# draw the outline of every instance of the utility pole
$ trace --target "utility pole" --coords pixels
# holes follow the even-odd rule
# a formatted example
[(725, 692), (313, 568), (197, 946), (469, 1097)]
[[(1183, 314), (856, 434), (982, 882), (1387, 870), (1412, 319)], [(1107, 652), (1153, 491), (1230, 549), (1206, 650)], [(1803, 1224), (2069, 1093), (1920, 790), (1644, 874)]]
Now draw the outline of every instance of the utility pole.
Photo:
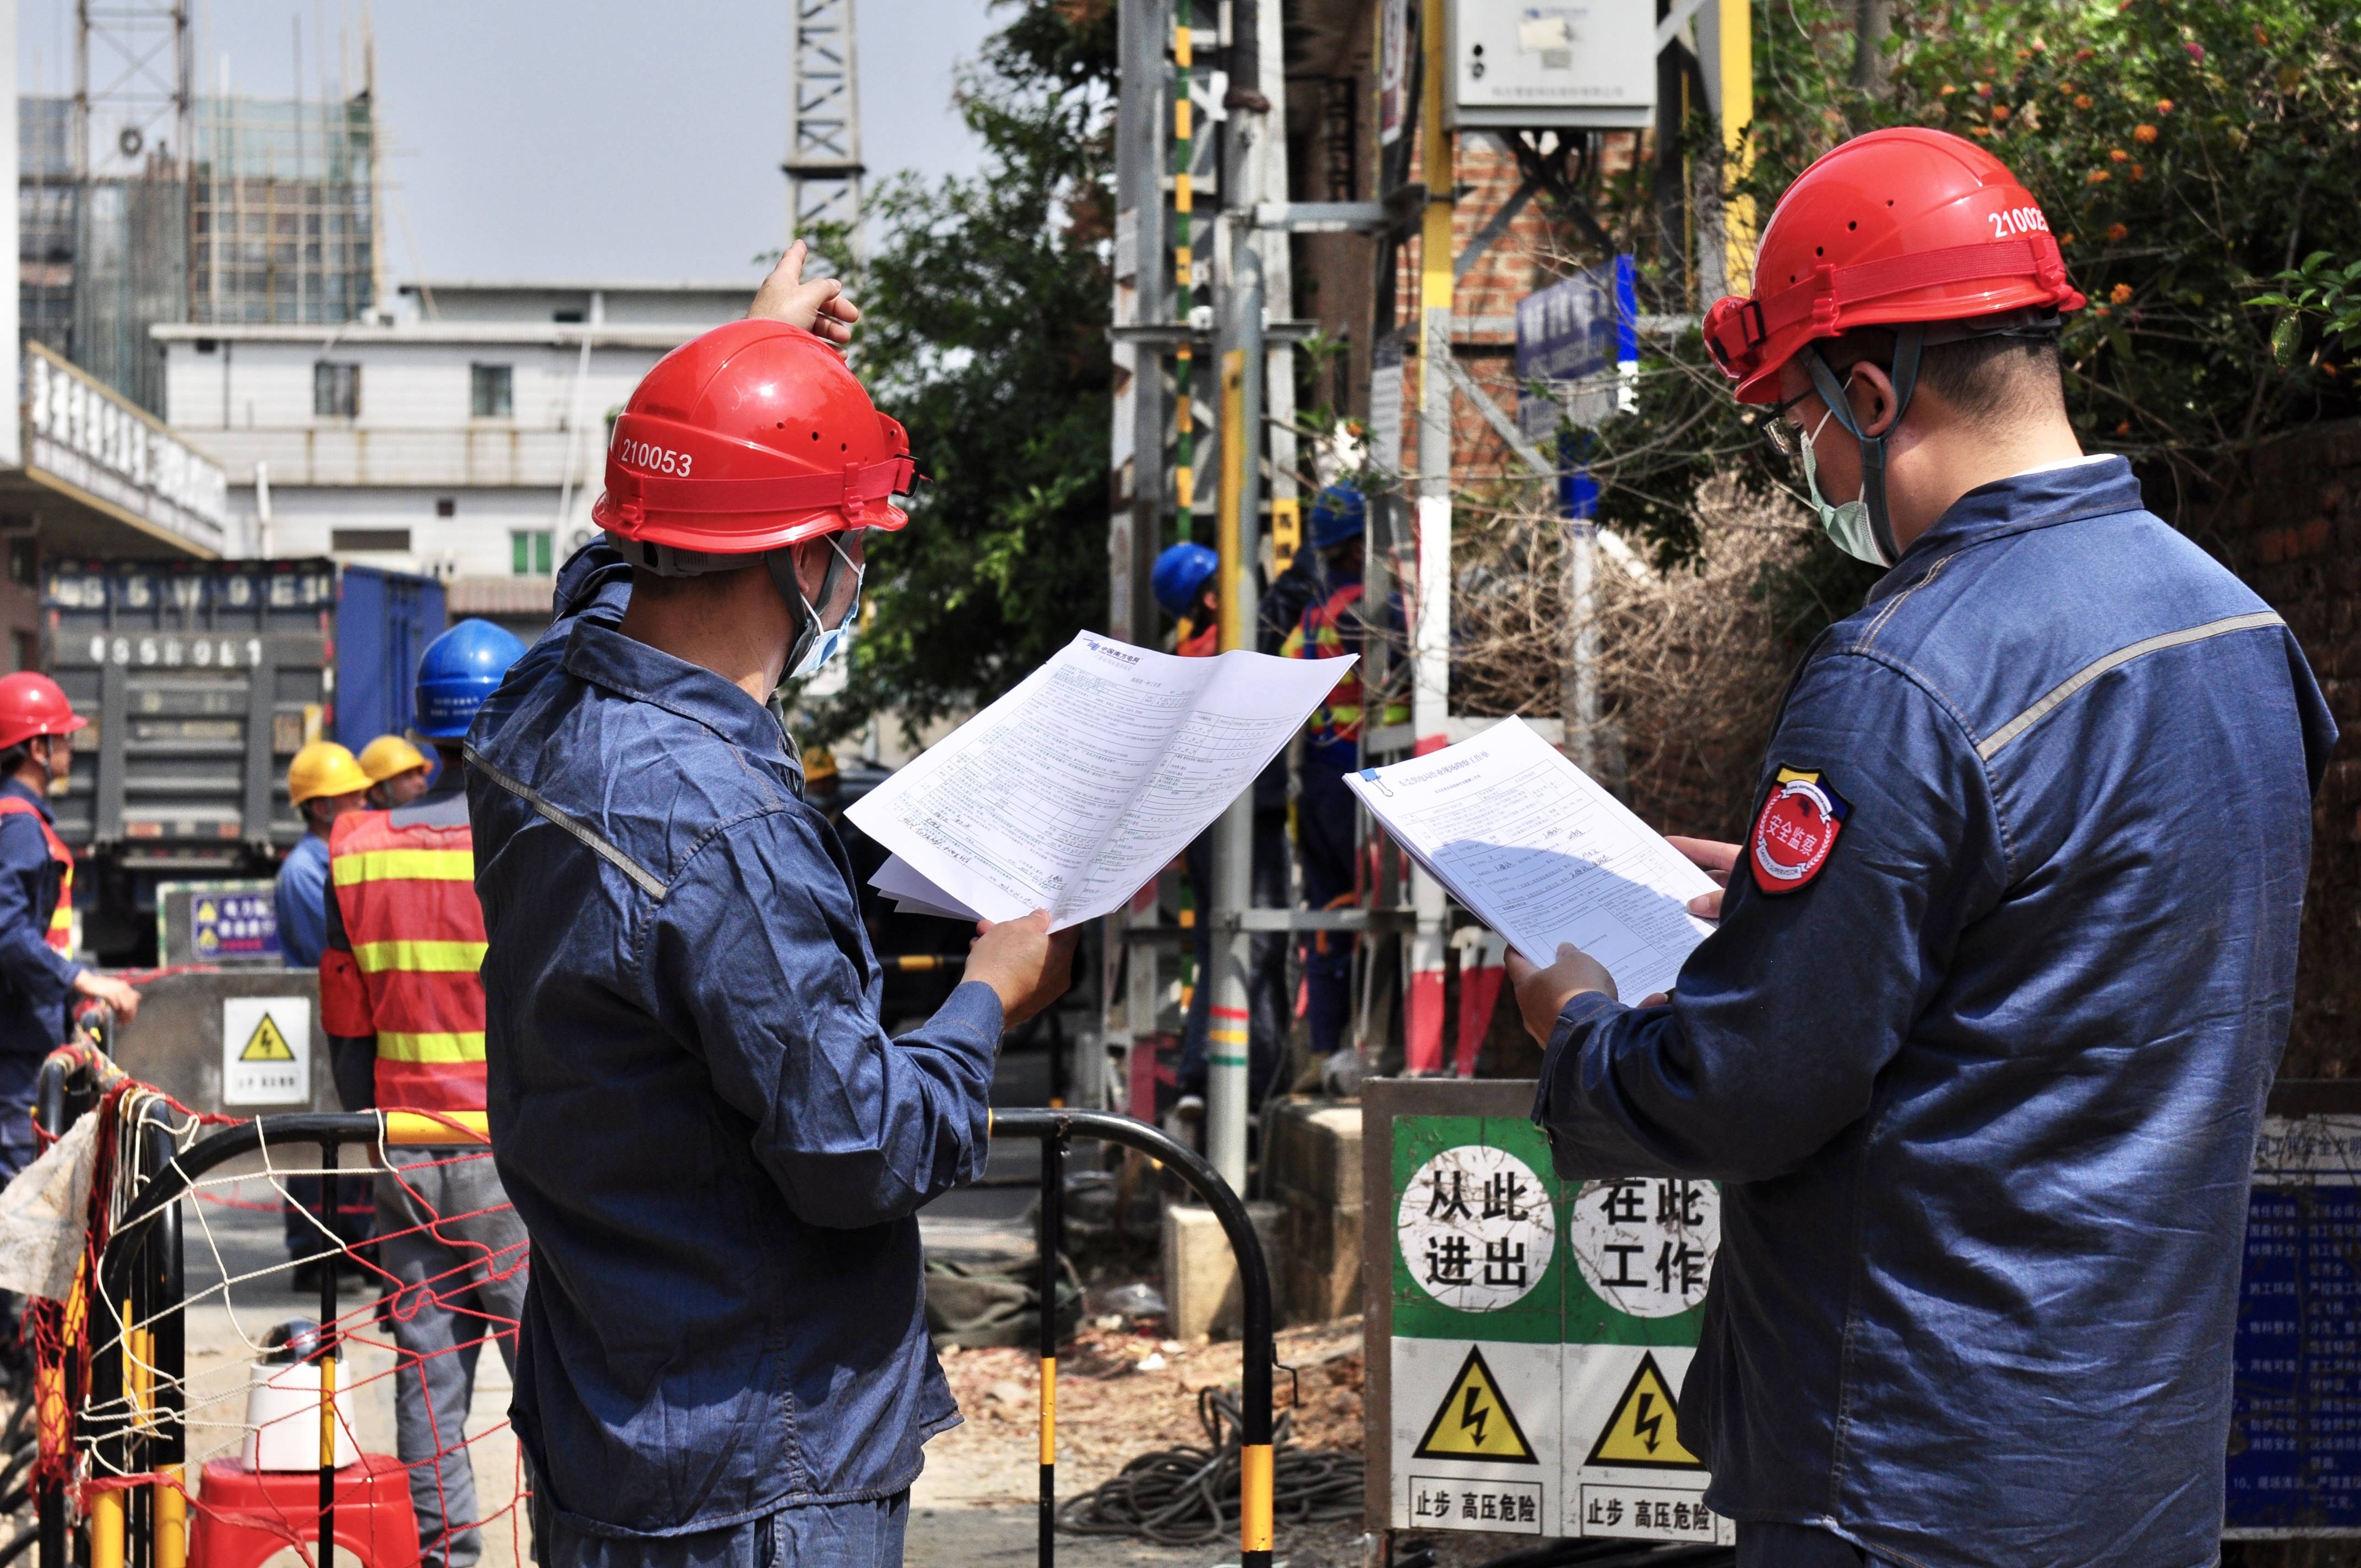
[[(1221, 652), (1254, 648), (1257, 615), (1257, 566), (1260, 551), (1259, 486), (1264, 292), (1260, 259), (1253, 247), (1235, 239), (1227, 249), (1230, 269), (1219, 354), (1221, 454), (1216, 511)], [(1251, 904), (1254, 799), (1251, 787), (1230, 805), (1213, 828), (1212, 975), (1199, 979), (1211, 986), (1208, 1039), (1207, 1158), (1237, 1192), (1246, 1191), (1248, 1129), (1251, 1111), (1249, 972), (1252, 939), (1240, 918)]]
[(861, 159), (855, 0), (796, 0), (790, 51), (788, 149), (782, 168), (788, 179), (787, 244), (809, 236), (815, 227), (841, 225), (849, 237), (850, 263), (857, 267), (865, 257), (862, 201), (864, 167)]
[[(1455, 147), (1445, 120), (1447, 51), (1444, 4), (1432, 0), (1420, 7), (1423, 73), (1420, 132), (1425, 192), (1420, 263), (1420, 389), (1414, 539), (1416, 558), (1411, 629), (1413, 753), (1424, 754), (1448, 744), (1449, 604), (1453, 508), (1451, 494), (1453, 431), (1452, 314), (1455, 278)], [(1404, 1050), (1411, 1070), (1440, 1069), (1444, 1023), (1445, 894), (1440, 883), (1422, 870), (1411, 876), (1412, 928)]]

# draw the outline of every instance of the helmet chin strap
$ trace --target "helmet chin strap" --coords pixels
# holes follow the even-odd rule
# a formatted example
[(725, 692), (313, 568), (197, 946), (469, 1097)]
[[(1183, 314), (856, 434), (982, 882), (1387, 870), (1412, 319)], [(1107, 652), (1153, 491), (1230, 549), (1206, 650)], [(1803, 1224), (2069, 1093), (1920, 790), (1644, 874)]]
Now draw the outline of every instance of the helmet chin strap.
[(1840, 425), (1857, 439), (1862, 472), (1861, 498), (1869, 513), (1874, 543), (1890, 566), (1901, 554), (1893, 532), (1886, 493), (1887, 443), (1907, 411), (1917, 378), (1926, 334), (1924, 324), (1911, 323), (1895, 327), (1895, 347), (1889, 373), (1894, 389), (1895, 406), (1883, 435), (1873, 437), (1864, 434), (1852, 411), (1842, 383), (1830, 368), (1816, 346), (1807, 345), (1799, 356), (1817, 394)]
[(802, 594), (793, 545), (764, 552), (762, 557), (778, 594), (788, 609), (797, 629), (782, 671), (795, 670), (828, 629), (821, 624), (821, 613), (836, 596), (851, 565), (843, 551), (835, 545), (832, 535), (829, 537), (830, 556), (816, 609)]

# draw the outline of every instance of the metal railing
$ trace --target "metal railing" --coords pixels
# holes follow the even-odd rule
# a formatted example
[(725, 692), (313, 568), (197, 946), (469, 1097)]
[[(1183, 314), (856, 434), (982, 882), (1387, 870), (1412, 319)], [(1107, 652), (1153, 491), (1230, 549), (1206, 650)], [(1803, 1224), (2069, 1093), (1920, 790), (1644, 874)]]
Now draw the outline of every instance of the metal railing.
[[(269, 1146), (316, 1145), (330, 1182), (346, 1144), (401, 1147), (489, 1145), (485, 1113), (370, 1113), (272, 1114), (228, 1125), (181, 1148), (187, 1125), (148, 1121), (121, 1157), (136, 1160), (139, 1186), (105, 1244), (86, 1299), (68, 1307), (69, 1332), (84, 1323), (92, 1343), (88, 1389), (72, 1388), (67, 1370), (39, 1386), (43, 1431), (63, 1432), (69, 1409), (87, 1410), (82, 1425), (100, 1475), (153, 1478), (90, 1493), (88, 1568), (185, 1568), (188, 1519), (183, 1242), (179, 1202), (207, 1170)], [(1112, 1113), (1049, 1108), (993, 1111), (990, 1135), (1040, 1143), (1040, 1306), (1039, 1563), (1055, 1563), (1058, 1309), (1066, 1156), (1073, 1139), (1102, 1141), (1141, 1153), (1173, 1173), (1214, 1213), (1236, 1257), (1241, 1290), (1240, 1568), (1270, 1568), (1273, 1546), (1273, 1315), (1268, 1263), (1243, 1201), (1199, 1155), (1148, 1124)], [(335, 1563), (337, 1268), (321, 1271), (319, 1343), (310, 1356), (321, 1366), (318, 1568)], [(126, 1076), (93, 1047), (64, 1047), (43, 1064), (37, 1110), (45, 1129), (57, 1135)], [(67, 1486), (52, 1481), (38, 1487), (39, 1568), (71, 1568)]]

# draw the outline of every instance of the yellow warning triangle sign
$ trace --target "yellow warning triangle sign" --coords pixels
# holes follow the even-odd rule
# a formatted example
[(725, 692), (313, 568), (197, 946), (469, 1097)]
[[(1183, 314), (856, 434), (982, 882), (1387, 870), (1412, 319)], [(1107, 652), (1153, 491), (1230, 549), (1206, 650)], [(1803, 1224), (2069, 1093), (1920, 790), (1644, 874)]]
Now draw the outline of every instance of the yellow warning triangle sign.
[(1537, 1464), (1538, 1459), (1477, 1347), (1472, 1347), (1413, 1453), (1414, 1457)]
[(266, 1013), (262, 1016), (236, 1058), (243, 1062), (293, 1062), (296, 1058), (282, 1034), (269, 1014)]
[(1704, 1464), (1683, 1446), (1677, 1433), (1675, 1400), (1652, 1354), (1645, 1354), (1585, 1464), (1639, 1467), (1704, 1470)]

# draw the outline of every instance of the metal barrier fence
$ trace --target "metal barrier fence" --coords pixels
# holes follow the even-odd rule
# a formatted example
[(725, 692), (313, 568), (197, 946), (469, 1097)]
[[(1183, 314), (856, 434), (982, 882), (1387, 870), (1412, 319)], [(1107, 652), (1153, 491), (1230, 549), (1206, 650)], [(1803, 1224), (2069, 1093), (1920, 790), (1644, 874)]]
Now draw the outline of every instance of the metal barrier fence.
[[(178, 1112), (144, 1120), (117, 1155), (134, 1186), (91, 1275), (80, 1281), (61, 1320), (70, 1343), (89, 1336), (87, 1387), (77, 1387), (75, 1355), (42, 1371), (36, 1391), (45, 1453), (55, 1452), (78, 1410), (96, 1479), (126, 1478), (120, 1484), (85, 1487), (88, 1568), (187, 1568), (188, 1525), (184, 1244), (180, 1201), (206, 1171), (271, 1146), (316, 1146), (324, 1171), (335, 1172), (342, 1146), (489, 1146), (484, 1113), (293, 1113), (234, 1123), (191, 1143), (194, 1120)], [(1055, 1563), (1057, 1302), (1066, 1155), (1073, 1139), (1102, 1141), (1144, 1154), (1178, 1176), (1214, 1213), (1236, 1256), (1242, 1291), (1241, 1568), (1269, 1568), (1273, 1547), (1273, 1319), (1268, 1263), (1241, 1199), (1200, 1156), (1149, 1124), (1106, 1113), (1017, 1108), (992, 1113), (991, 1136), (1040, 1141), (1040, 1330), (1039, 1563)], [(318, 1568), (335, 1564), (338, 1269), (321, 1268), (319, 1343), (305, 1358), (320, 1365)], [(100, 1050), (88, 1046), (62, 1047), (42, 1066), (37, 1115), (54, 1136), (127, 1080)], [(71, 1568), (71, 1478), (52, 1469), (37, 1484), (39, 1568)]]

